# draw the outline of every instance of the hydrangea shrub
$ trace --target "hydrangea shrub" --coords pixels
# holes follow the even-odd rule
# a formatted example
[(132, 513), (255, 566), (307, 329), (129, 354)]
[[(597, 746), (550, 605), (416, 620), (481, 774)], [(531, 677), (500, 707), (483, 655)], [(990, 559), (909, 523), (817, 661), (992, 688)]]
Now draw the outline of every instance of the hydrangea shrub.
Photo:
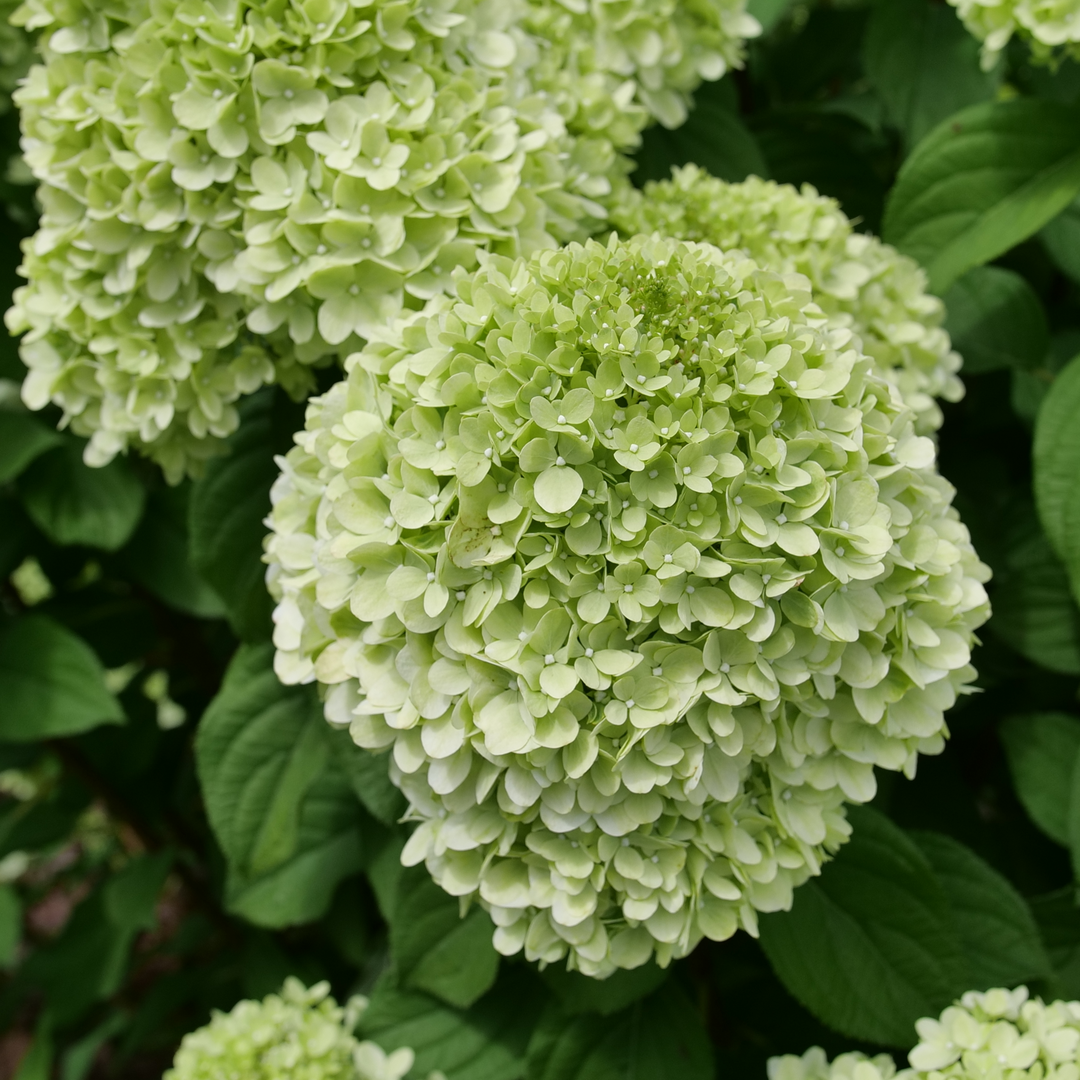
[(649, 182), (643, 191), (620, 184), (611, 221), (624, 234), (655, 231), (680, 239), (709, 242), (725, 249), (739, 248), (763, 265), (782, 273), (799, 272), (811, 278), (815, 299), (834, 325), (851, 328), (859, 337), (862, 348), (898, 387), (905, 402), (915, 411), (920, 433), (938, 431), (943, 417), (935, 399), (959, 401), (964, 391), (957, 373), (962, 363), (943, 327), (945, 313), (942, 301), (927, 292), (926, 274), (916, 262), (875, 237), (856, 231), (837, 203), (804, 184), (802, 190), (753, 177), (741, 183), (727, 183), (693, 166), (675, 170), (671, 181)]
[(1045, 63), (1062, 54), (1080, 58), (1080, 8), (1074, 0), (949, 0), (970, 33), (983, 43), (982, 62), (985, 69), (992, 69), (1014, 35), (1027, 41), (1036, 59)]
[[(280, 994), (270, 995), (261, 1001), (242, 1000), (228, 1013), (215, 1012), (209, 1024), (185, 1036), (163, 1080), (280, 1080), (283, 1076), (295, 1080), (401, 1080), (413, 1066), (414, 1053), (405, 1047), (387, 1055), (375, 1042), (359, 1041), (352, 1033), (367, 1003), (358, 996), (341, 1008), (329, 994), (329, 984), (324, 982), (307, 988), (295, 978), (287, 979)], [(446, 1080), (434, 1073), (429, 1080)]]
[(316, 680), (325, 687), (326, 716), (369, 750), (392, 750), (391, 776), (406, 794), (417, 827), (402, 858), (425, 865), (448, 893), (477, 898), (493, 914), (499, 951), (569, 964), (591, 975), (684, 955), (700, 940), (756, 930), (756, 912), (780, 910), (848, 834), (842, 804), (874, 797), (874, 765), (913, 774), (918, 754), (939, 752), (946, 732), (943, 714), (974, 675), (968, 659), (974, 631), (988, 615), (982, 567), (951, 504), (953, 489), (934, 471), (935, 448), (849, 328), (834, 325), (814, 301), (807, 277), (764, 270), (740, 252), (642, 235), (542, 252), (526, 261), (481, 254), (479, 270), (455, 274), (454, 291), (347, 361), (348, 378), (312, 403), (274, 492), (268, 580), (276, 598), (277, 673), (286, 684)]
[(1055, 1001), (1051, 1005), (1030, 996), (1026, 986), (1014, 990), (1000, 989), (965, 993), (960, 1001), (944, 1010), (939, 1019), (924, 1018), (915, 1023), (919, 1041), (908, 1056), (910, 1067), (897, 1072), (894, 1061), (887, 1053), (871, 1058), (857, 1052), (840, 1055), (830, 1063), (822, 1049), (815, 1047), (800, 1056), (789, 1055), (769, 1060), (768, 1080), (902, 1080), (995, 1080), (1006, 1075), (1012, 1080), (1073, 1080), (1080, 1075), (1080, 1002)]
[(100, 465), (131, 446), (151, 454), (174, 480), (197, 466), (237, 424), (236, 399), (275, 379), (299, 395), (311, 389), (310, 367), (350, 352), (407, 307), (417, 307), (446, 288), (454, 266), (474, 267), (478, 250), (525, 253), (589, 235), (604, 217), (601, 204), (652, 114), (674, 123), (700, 77), (718, 78), (739, 57), (740, 36), (757, 28), (737, 0), (654, 6), (541, 0), (413, 0), (256, 4), (243, 0), (177, 0), (103, 8), (76, 0), (26, 0), (15, 20), (39, 35), (42, 59), (15, 97), (22, 111), (25, 158), (41, 186), (42, 226), (25, 248), (26, 286), (17, 291), (7, 326), (25, 334), (21, 355), (29, 368), (23, 398), (32, 409), (56, 402), (74, 431), (90, 439), (87, 460)]

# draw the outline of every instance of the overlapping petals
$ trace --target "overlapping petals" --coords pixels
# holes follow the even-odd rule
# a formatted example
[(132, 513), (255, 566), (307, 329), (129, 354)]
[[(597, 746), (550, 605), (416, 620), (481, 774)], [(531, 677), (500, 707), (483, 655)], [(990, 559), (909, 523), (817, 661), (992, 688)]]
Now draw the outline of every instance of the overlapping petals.
[[(415, 1057), (407, 1047), (388, 1055), (375, 1043), (358, 1041), (351, 1033), (367, 1002), (362, 998), (354, 998), (342, 1009), (329, 995), (329, 983), (322, 982), (309, 989), (290, 976), (279, 995), (271, 995), (261, 1001), (242, 1000), (228, 1014), (216, 1012), (209, 1024), (185, 1036), (165, 1080), (219, 1080), (223, 1077), (241, 1077), (245, 1080), (273, 1080), (285, 1076), (306, 1080), (401, 1080), (411, 1068)], [(440, 1080), (438, 1073), (429, 1080)]]
[(407, 795), (417, 827), (404, 853), (454, 895), (479, 897), (497, 923), (496, 947), (595, 974), (686, 954), (700, 939), (756, 930), (756, 912), (778, 910), (849, 834), (842, 805), (874, 796), (874, 766), (913, 773), (918, 755), (942, 749), (945, 711), (974, 674), (968, 660), (974, 630), (988, 615), (981, 566), (934, 465), (934, 446), (846, 328), (833, 326), (813, 300), (807, 278), (766, 271), (738, 252), (642, 236), (543, 252), (526, 261), (482, 254), (477, 271), (456, 273), (454, 291), (347, 361), (348, 378), (312, 403), (273, 492), (268, 581), (276, 597), (277, 672), (285, 682), (321, 682), (328, 716), (368, 750), (391, 750), (391, 776)]
[(821, 1048), (813, 1048), (800, 1057), (790, 1055), (769, 1060), (768, 1080), (892, 1080), (993, 1080), (1073, 1080), (1080, 1075), (1080, 1002), (1056, 1001), (1048, 1005), (1038, 998), (1031, 1000), (1025, 986), (1014, 990), (998, 989), (964, 994), (960, 1001), (944, 1010), (939, 1019), (925, 1018), (915, 1023), (919, 1041), (908, 1056), (910, 1067), (897, 1073), (893, 1060), (886, 1054), (871, 1059), (860, 1053), (843, 1054), (830, 1063)]
[(1036, 60), (1046, 62), (1064, 55), (1080, 57), (1080, 4), (1075, 0), (949, 0), (971, 34), (983, 43), (982, 60), (984, 68), (991, 69), (1014, 35), (1027, 41)]
[(312, 388), (311, 365), (333, 362), (379, 332), (404, 309), (417, 308), (449, 285), (451, 269), (475, 266), (478, 250), (526, 253), (590, 235), (605, 217), (601, 202), (628, 167), (624, 154), (654, 113), (673, 119), (677, 104), (701, 77), (719, 77), (754, 24), (727, 0), (682, 5), (674, 19), (604, 3), (578, 8), (550, 0), (291, 0), (270, 10), (252, 0), (150, 0), (115, 6), (77, 0), (26, 0), (15, 20), (39, 36), (42, 60), (15, 96), (22, 111), (26, 161), (41, 184), (44, 213), (40, 230), (25, 246), (24, 276), (7, 322), (24, 340), (28, 405), (59, 404), (73, 430), (89, 438), (88, 461), (98, 465), (131, 446), (148, 452), (174, 479), (192, 471), (237, 424), (236, 399), (275, 379), (299, 397)]
[(621, 183), (611, 218), (623, 235), (657, 231), (676, 238), (713, 243), (724, 249), (739, 248), (766, 267), (782, 273), (799, 272), (811, 278), (815, 298), (834, 326), (848, 327), (858, 335), (862, 350), (877, 362), (883, 374), (896, 384), (905, 402), (915, 411), (920, 434), (938, 430), (943, 419), (936, 400), (957, 401), (964, 391), (957, 373), (962, 363), (942, 325), (945, 313), (941, 300), (927, 293), (925, 273), (915, 262), (874, 237), (856, 232), (834, 199), (820, 196), (808, 185), (801, 190), (752, 177), (741, 183), (722, 182), (693, 166), (675, 170), (671, 181), (649, 183), (643, 193)]

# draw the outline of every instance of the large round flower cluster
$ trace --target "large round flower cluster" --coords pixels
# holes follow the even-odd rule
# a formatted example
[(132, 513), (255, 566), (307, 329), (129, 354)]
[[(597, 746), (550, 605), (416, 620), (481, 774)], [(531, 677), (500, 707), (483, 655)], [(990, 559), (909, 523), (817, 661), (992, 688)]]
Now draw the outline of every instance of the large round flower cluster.
[[(16, 19), (40, 35), (43, 60), (16, 96), (23, 113), (25, 158), (42, 184), (43, 226), (24, 248), (27, 286), (17, 291), (7, 325), (24, 338), (27, 404), (58, 403), (75, 432), (90, 437), (88, 460), (99, 465), (130, 445), (146, 450), (176, 478), (213, 450), (200, 441), (234, 429), (236, 398), (275, 378), (300, 395), (311, 386), (309, 366), (356, 348), (407, 306), (416, 307), (448, 286), (453, 266), (474, 267), (479, 248), (520, 254), (589, 235), (605, 214), (598, 201), (628, 166), (619, 152), (634, 143), (652, 100), (664, 100), (666, 73), (683, 92), (702, 74), (719, 75), (739, 46), (715, 27), (733, 0), (700, 0), (675, 21), (675, 40), (657, 38), (649, 20), (630, 11), (625, 22), (599, 4), (606, 54), (588, 63), (583, 82), (612, 100), (587, 108), (572, 67), (577, 38), (594, 22), (589, 8), (564, 26), (545, 9), (566, 10), (558, 0), (287, 0), (269, 8), (252, 0), (164, 0), (104, 8), (78, 0), (26, 0)], [(552, 48), (526, 27), (534, 23), (572, 34)], [(625, 111), (623, 98), (636, 101), (640, 84), (646, 105)], [(706, 43), (689, 46), (700, 26)]]
[(987, 71), (996, 64), (1001, 53), (1015, 34), (1028, 41), (1036, 61), (1046, 62), (1063, 53), (1080, 59), (1080, 5), (1074, 0), (948, 0), (955, 7), (969, 32), (982, 42), (982, 64)]
[(535, 83), (555, 98), (572, 131), (610, 138), (619, 149), (637, 146), (641, 130), (654, 118), (671, 129), (685, 122), (690, 93), (704, 80), (718, 80), (729, 68), (741, 65), (743, 40), (760, 34), (761, 26), (746, 10), (746, 0), (624, 0), (529, 0), (530, 10), (526, 24), (542, 45)]
[(938, 430), (943, 418), (935, 397), (954, 402), (964, 394), (957, 372), (962, 362), (942, 325), (945, 313), (942, 301), (926, 292), (926, 275), (917, 263), (872, 236), (856, 232), (834, 199), (821, 196), (808, 184), (802, 190), (753, 177), (741, 183), (726, 183), (693, 166), (675, 170), (672, 181), (650, 182), (643, 193), (621, 184), (611, 219), (623, 234), (657, 231), (676, 238), (710, 242), (724, 249), (739, 248), (766, 267), (785, 273), (795, 271), (811, 278), (815, 299), (836, 326), (848, 326), (859, 336), (862, 348), (898, 388), (905, 402), (915, 411), (920, 434)]
[(944, 1010), (939, 1019), (923, 1018), (915, 1024), (920, 1041), (908, 1055), (910, 1067), (898, 1073), (888, 1054), (870, 1058), (858, 1052), (841, 1055), (830, 1064), (821, 1048), (813, 1048), (801, 1057), (790, 1055), (769, 1060), (768, 1080), (893, 1080), (998, 1080), (1006, 1075), (1012, 1080), (1078, 1080), (1080, 1076), (1080, 1002), (1057, 1001), (1048, 1005), (1038, 999), (1030, 999), (1026, 986), (1014, 990), (998, 989), (964, 994), (960, 1001)]
[[(242, 1000), (227, 1014), (216, 1012), (209, 1024), (185, 1036), (165, 1080), (277, 1080), (285, 1076), (299, 1080), (400, 1080), (411, 1068), (415, 1057), (410, 1049), (400, 1049), (389, 1055), (374, 1043), (357, 1041), (352, 1032), (367, 1002), (362, 998), (354, 998), (342, 1009), (329, 995), (329, 983), (320, 983), (308, 989), (295, 978), (288, 978), (280, 995), (270, 995), (262, 1001)], [(430, 1080), (439, 1080), (439, 1074), (433, 1074)]]
[(274, 490), (268, 580), (276, 598), (277, 670), (283, 681), (324, 683), (327, 716), (367, 749), (393, 748), (391, 772), (420, 824), (404, 852), (454, 895), (477, 895), (495, 919), (497, 948), (598, 973), (685, 954), (699, 940), (755, 929), (756, 911), (779, 910), (849, 833), (841, 804), (874, 796), (874, 765), (913, 772), (918, 753), (942, 749), (945, 710), (974, 673), (968, 663), (973, 630), (988, 616), (981, 566), (951, 505), (952, 489), (934, 470), (934, 446), (844, 328), (828, 327), (804, 277), (766, 272), (740, 253), (653, 237), (611, 238), (517, 260), (483, 254), (477, 272), (456, 274), (455, 291), (347, 361), (348, 378), (312, 404)]

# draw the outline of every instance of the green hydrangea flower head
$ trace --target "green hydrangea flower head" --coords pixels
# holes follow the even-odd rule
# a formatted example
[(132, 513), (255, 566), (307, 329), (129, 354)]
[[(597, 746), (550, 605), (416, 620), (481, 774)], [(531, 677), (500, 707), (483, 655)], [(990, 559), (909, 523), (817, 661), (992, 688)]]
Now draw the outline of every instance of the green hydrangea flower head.
[(834, 325), (849, 327), (858, 335), (863, 351), (875, 360), (916, 414), (919, 433), (931, 433), (939, 428), (943, 418), (935, 399), (958, 401), (964, 390), (957, 373), (962, 363), (942, 325), (945, 313), (941, 300), (927, 293), (926, 275), (917, 263), (875, 237), (856, 232), (834, 199), (820, 196), (810, 185), (798, 189), (753, 177), (741, 183), (726, 183), (693, 166), (674, 170), (672, 180), (647, 183), (644, 193), (621, 183), (611, 219), (621, 233), (651, 232), (743, 250), (769, 269), (806, 274), (813, 284), (814, 298)]
[(942, 749), (945, 711), (974, 673), (968, 661), (973, 631), (988, 615), (982, 567), (951, 504), (953, 489), (934, 471), (935, 448), (846, 328), (832, 327), (812, 299), (807, 278), (763, 270), (740, 252), (644, 235), (620, 242), (615, 236), (517, 260), (482, 253), (477, 271), (456, 273), (454, 290), (347, 360), (348, 378), (312, 403), (273, 492), (268, 582), (276, 598), (276, 669), (285, 683), (321, 682), (327, 717), (369, 750), (392, 749), (391, 776), (407, 796), (417, 828), (403, 853), (455, 896), (477, 896), (497, 923), (496, 947), (595, 974), (686, 954), (700, 939), (756, 930), (756, 912), (778, 910), (849, 834), (842, 803), (874, 796), (874, 766), (913, 772), (918, 754)]
[(1064, 55), (1080, 58), (1080, 5), (1074, 0), (949, 0), (970, 33), (982, 42), (982, 65), (987, 71), (995, 65), (1000, 55), (1014, 35), (1027, 41), (1036, 61), (1046, 63)]
[(871, 1058), (860, 1052), (851, 1052), (840, 1055), (830, 1062), (821, 1047), (813, 1047), (800, 1056), (786, 1055), (770, 1059), (767, 1066), (768, 1080), (892, 1080), (897, 1074), (895, 1063), (888, 1054), (881, 1054)]
[(742, 66), (744, 40), (760, 34), (761, 26), (746, 10), (746, 0), (578, 0), (531, 0), (527, 25), (543, 46), (535, 83), (555, 98), (572, 131), (610, 137), (621, 150), (638, 146), (640, 131), (653, 119), (672, 129), (685, 121), (690, 95), (703, 80), (719, 80), (730, 68)]
[(910, 1067), (898, 1072), (888, 1054), (870, 1058), (860, 1053), (843, 1054), (830, 1063), (821, 1048), (813, 1048), (800, 1057), (791, 1055), (771, 1059), (768, 1064), (768, 1080), (892, 1080), (1002, 1080), (1076, 1080), (1080, 1075), (1080, 1002), (1056, 1001), (1048, 1005), (1038, 998), (1031, 999), (1026, 986), (1011, 990), (999, 988), (983, 992), (969, 991), (955, 1004), (945, 1009), (939, 1018), (924, 1018), (915, 1023), (919, 1041), (908, 1055)]
[[(307, 989), (296, 978), (288, 978), (281, 992), (259, 1001), (242, 1000), (228, 1014), (215, 1012), (209, 1024), (185, 1036), (165, 1080), (279, 1080), (282, 1076), (295, 1080), (401, 1080), (412, 1067), (415, 1055), (405, 1047), (388, 1055), (374, 1043), (357, 1041), (352, 1032), (367, 1002), (357, 996), (342, 1008), (329, 995), (329, 984), (324, 982)], [(438, 1080), (439, 1074), (433, 1074), (430, 1080)]]
[[(599, 202), (629, 166), (619, 150), (632, 146), (651, 113), (642, 102), (689, 90), (701, 74), (717, 76), (738, 51), (730, 32), (751, 24), (726, 10), (732, 0), (698, 0), (658, 32), (651, 17), (607, 3), (575, 14), (567, 26), (543, 12), (568, 8), (519, 0), (280, 0), (169, 0), (108, 7), (95, 0), (25, 0), (15, 20), (39, 35), (43, 60), (15, 96), (22, 111), (26, 160), (42, 186), (42, 228), (25, 246), (25, 287), (17, 290), (7, 326), (23, 337), (27, 405), (55, 402), (74, 431), (89, 438), (88, 461), (99, 465), (131, 446), (146, 451), (175, 479), (193, 470), (237, 424), (236, 399), (275, 379), (299, 397), (312, 388), (310, 367), (346, 354), (404, 309), (416, 308), (448, 286), (454, 266), (474, 267), (478, 250), (525, 253), (589, 235), (605, 215)], [(563, 35), (556, 47), (536, 36), (544, 28)]]

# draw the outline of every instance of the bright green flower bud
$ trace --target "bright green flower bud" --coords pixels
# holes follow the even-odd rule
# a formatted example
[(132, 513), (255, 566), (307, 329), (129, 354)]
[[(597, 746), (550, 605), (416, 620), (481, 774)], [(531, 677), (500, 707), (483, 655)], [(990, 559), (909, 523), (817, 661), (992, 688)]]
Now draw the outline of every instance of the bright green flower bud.
[(984, 69), (992, 68), (1014, 34), (1027, 41), (1036, 60), (1046, 63), (1063, 54), (1080, 59), (1080, 4), (1075, 0), (950, 0), (970, 33), (983, 43), (982, 62)]
[(713, 243), (724, 249), (739, 248), (766, 267), (782, 273), (799, 272), (811, 278), (815, 298), (834, 326), (848, 327), (858, 335), (862, 350), (877, 362), (885, 376), (897, 385), (905, 402), (915, 411), (920, 434), (938, 430), (943, 419), (935, 398), (958, 401), (964, 389), (957, 375), (961, 362), (942, 326), (945, 310), (940, 300), (926, 292), (926, 275), (915, 262), (874, 237), (855, 232), (835, 200), (820, 196), (808, 185), (801, 190), (752, 177), (741, 183), (722, 182), (693, 166), (675, 170), (672, 180), (648, 184), (644, 193), (621, 184), (611, 220), (623, 235), (657, 231), (676, 238)]
[(496, 947), (595, 974), (686, 954), (700, 939), (756, 930), (756, 911), (777, 911), (848, 835), (842, 804), (874, 797), (874, 765), (913, 773), (917, 756), (943, 748), (945, 711), (974, 674), (968, 660), (974, 630), (988, 615), (982, 567), (951, 504), (953, 489), (934, 471), (935, 448), (847, 328), (829, 326), (802, 276), (764, 271), (738, 251), (641, 236), (541, 253), (526, 261), (482, 254), (478, 271), (455, 274), (455, 296), (439, 299), (347, 361), (348, 378), (309, 405), (307, 422), (274, 489), (268, 580), (276, 598), (277, 672), (286, 683), (323, 683), (328, 717), (368, 750), (392, 749), (391, 773), (420, 824), (403, 853), (456, 896), (478, 896), (497, 922)]
[(175, 479), (198, 465), (237, 424), (236, 399), (275, 379), (299, 397), (313, 388), (310, 367), (348, 354), (404, 310), (415, 309), (448, 287), (453, 267), (474, 267), (479, 250), (526, 253), (590, 235), (605, 217), (601, 200), (629, 167), (624, 155), (654, 111), (671, 121), (700, 77), (717, 77), (738, 58), (739, 36), (755, 28), (737, 0), (701, 0), (668, 19), (674, 0), (648, 12), (643, 5), (567, 5), (551, 0), (366, 0), (356, 3), (292, 0), (273, 10), (251, 0), (142, 0), (104, 13), (77, 0), (27, 0), (15, 18), (39, 36), (43, 60), (19, 91), (26, 161), (42, 185), (43, 217), (39, 233), (25, 245), (25, 287), (17, 290), (7, 326), (23, 337), (27, 405), (57, 403), (74, 431), (89, 438), (88, 461), (98, 465), (131, 446), (147, 451)]
[(293, 1080), (401, 1080), (413, 1065), (414, 1055), (407, 1047), (388, 1055), (373, 1042), (359, 1042), (352, 1032), (367, 1002), (362, 998), (354, 998), (342, 1009), (329, 995), (329, 984), (324, 982), (307, 989), (297, 980), (289, 977), (279, 995), (270, 995), (262, 1001), (242, 1000), (227, 1014), (215, 1012), (209, 1024), (185, 1036), (165, 1080), (233, 1080), (277, 1080), (286, 1076)]
[(891, 1080), (971, 1080), (1078, 1080), (1080, 1076), (1080, 1002), (1057, 1001), (1048, 1005), (1038, 998), (1030, 999), (1026, 986), (1014, 990), (998, 989), (968, 992), (954, 1005), (946, 1008), (938, 1019), (924, 1018), (915, 1023), (919, 1041), (908, 1056), (910, 1067), (897, 1073), (892, 1059), (883, 1054), (871, 1059), (860, 1053), (847, 1053), (829, 1063), (820, 1048), (813, 1048), (800, 1057), (790, 1055), (769, 1060), (768, 1080)]

